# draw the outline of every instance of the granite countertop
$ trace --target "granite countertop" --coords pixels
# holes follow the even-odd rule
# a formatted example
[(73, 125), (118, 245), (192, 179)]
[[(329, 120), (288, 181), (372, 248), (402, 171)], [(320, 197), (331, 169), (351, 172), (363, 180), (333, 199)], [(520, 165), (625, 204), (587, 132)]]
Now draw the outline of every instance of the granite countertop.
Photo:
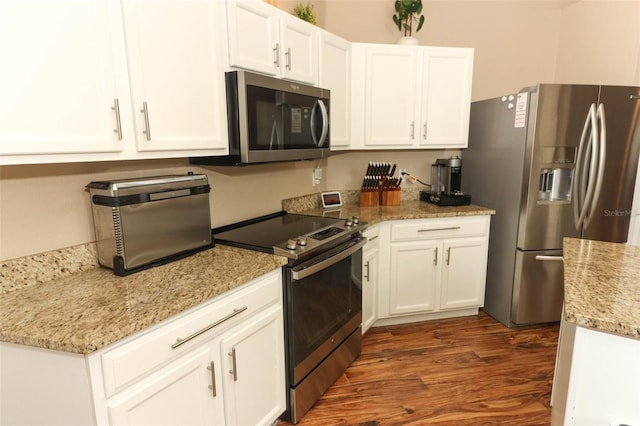
[(564, 319), (577, 325), (636, 339), (640, 338), (640, 247), (624, 244), (565, 238), (563, 244), (565, 295)]
[[(115, 276), (112, 271), (97, 265), (95, 244), (89, 244), (21, 258), (0, 264), (0, 311), (2, 315), (0, 323), (0, 341), (81, 354), (88, 354), (233, 289), (282, 266), (287, 262), (287, 258), (220, 245), (180, 260), (122, 277)], [(357, 200), (359, 191), (344, 191), (345, 205), (338, 209), (330, 210), (319, 208), (319, 193), (282, 201), (282, 208), (288, 212), (348, 218), (355, 216), (372, 225), (385, 220), (415, 219), (495, 214), (494, 210), (477, 206), (441, 207), (417, 200), (418, 191), (404, 191), (400, 206), (376, 207), (359, 207)]]
[(81, 354), (88, 354), (228, 291), (238, 287), (285, 264), (287, 258), (246, 250), (218, 245), (212, 248), (174, 262), (142, 271), (123, 277), (118, 277), (109, 269), (95, 266), (43, 282), (0, 294), (0, 310), (2, 317), (0, 324), (0, 341)]
[(327, 209), (314, 207), (305, 209), (285, 209), (291, 213), (301, 213), (310, 215), (329, 216), (344, 218), (355, 216), (371, 225), (384, 221), (395, 220), (420, 219), (465, 216), (490, 215), (495, 214), (495, 210), (488, 208), (475, 205), (442, 207), (427, 202), (416, 200), (404, 200), (397, 206), (360, 207), (356, 204), (349, 204), (333, 209)]

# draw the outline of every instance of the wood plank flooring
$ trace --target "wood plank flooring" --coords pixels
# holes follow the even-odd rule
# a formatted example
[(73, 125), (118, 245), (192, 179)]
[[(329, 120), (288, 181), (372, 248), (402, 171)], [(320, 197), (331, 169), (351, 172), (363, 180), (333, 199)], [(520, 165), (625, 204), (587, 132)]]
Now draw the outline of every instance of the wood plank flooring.
[[(481, 311), (478, 316), (373, 328), (364, 336), (362, 353), (297, 425), (304, 426), (323, 426), (449, 425), (481, 425), (530, 426), (550, 424), (550, 398), (558, 335), (558, 324), (529, 328), (509, 329)], [(280, 420), (279, 426), (290, 425)]]

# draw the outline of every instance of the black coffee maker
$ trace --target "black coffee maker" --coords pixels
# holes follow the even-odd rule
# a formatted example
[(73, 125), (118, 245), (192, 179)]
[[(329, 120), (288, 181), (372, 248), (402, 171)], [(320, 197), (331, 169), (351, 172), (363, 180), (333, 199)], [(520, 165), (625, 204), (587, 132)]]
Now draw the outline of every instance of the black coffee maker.
[(431, 166), (431, 188), (427, 191), (421, 191), (419, 199), (443, 206), (450, 206), (469, 205), (471, 201), (471, 196), (461, 191), (461, 182), (462, 160), (459, 156), (454, 156), (447, 159), (437, 159), (435, 164)]

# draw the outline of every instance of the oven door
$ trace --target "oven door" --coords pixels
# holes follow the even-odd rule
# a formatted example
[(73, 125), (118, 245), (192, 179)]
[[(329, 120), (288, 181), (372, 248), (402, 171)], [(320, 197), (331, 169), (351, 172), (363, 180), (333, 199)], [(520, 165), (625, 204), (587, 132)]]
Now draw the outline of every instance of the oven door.
[(289, 384), (294, 386), (310, 373), (313, 369), (361, 325), (362, 291), (362, 248), (366, 242), (366, 237), (359, 237), (331, 249), (300, 264), (290, 267), (286, 277), (286, 308), (287, 346), (289, 365)]

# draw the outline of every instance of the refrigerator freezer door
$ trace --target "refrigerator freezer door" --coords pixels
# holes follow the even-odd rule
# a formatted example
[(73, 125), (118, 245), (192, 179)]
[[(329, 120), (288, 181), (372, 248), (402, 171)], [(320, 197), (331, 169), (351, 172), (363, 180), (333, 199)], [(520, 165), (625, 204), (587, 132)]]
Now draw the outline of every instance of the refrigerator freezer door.
[(628, 234), (636, 174), (638, 167), (638, 159), (640, 155), (640, 87), (611, 86), (601, 86), (599, 106), (604, 108), (606, 120), (606, 157), (601, 191), (581, 237), (586, 239), (617, 242), (626, 242)]
[(564, 295), (562, 250), (528, 251), (517, 250), (510, 325), (524, 325), (560, 321)]
[(562, 249), (562, 237), (580, 237), (580, 231), (576, 227), (569, 189), (576, 164), (576, 157), (586, 118), (591, 105), (597, 101), (599, 86), (585, 85), (552, 85), (542, 84), (528, 92), (532, 98), (527, 113), (527, 147), (524, 165), (523, 197), (520, 209), (520, 222), (517, 247), (524, 250)]

